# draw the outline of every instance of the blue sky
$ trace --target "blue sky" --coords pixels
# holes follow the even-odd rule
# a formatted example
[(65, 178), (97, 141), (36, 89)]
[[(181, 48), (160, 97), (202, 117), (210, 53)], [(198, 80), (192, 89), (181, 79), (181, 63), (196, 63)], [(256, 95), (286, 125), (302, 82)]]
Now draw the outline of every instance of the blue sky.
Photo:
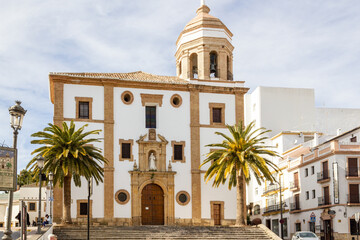
[[(0, 144), (12, 145), (12, 132), (9, 124), (8, 107), (14, 104), (14, 100), (18, 99), (23, 102), (23, 107), (28, 110), (19, 137), (19, 170), (23, 168), (31, 158), (30, 152), (35, 148), (30, 143), (30, 134), (44, 128), (52, 119), (53, 107), (49, 99), (48, 72), (130, 72), (139, 70), (160, 75), (175, 75), (175, 42), (184, 25), (195, 16), (201, 0), (108, 0), (104, 1), (82, 0), (73, 1), (37, 0), (28, 1), (24, 0), (12, 1), (0, 0), (0, 125), (2, 129), (0, 133)], [(318, 107), (335, 107), (360, 108), (360, 1), (356, 0), (234, 0), (206, 0), (207, 5), (211, 8), (210, 14), (220, 18), (234, 34), (234, 79), (246, 82), (246, 86), (252, 90), (257, 86), (297, 87), (314, 88)]]

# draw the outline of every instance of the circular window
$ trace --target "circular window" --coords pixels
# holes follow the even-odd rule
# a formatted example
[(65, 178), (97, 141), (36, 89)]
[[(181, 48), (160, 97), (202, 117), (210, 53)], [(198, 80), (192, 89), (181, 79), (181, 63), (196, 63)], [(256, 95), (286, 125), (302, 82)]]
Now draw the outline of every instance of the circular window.
[(117, 191), (115, 195), (115, 199), (117, 202), (117, 203), (121, 204), (125, 204), (130, 200), (130, 196), (128, 192), (126, 190), (122, 189), (122, 190)]
[(128, 105), (132, 103), (134, 98), (133, 99), (133, 95), (130, 91), (126, 91), (122, 93), (121, 98), (124, 104), (128, 104)]
[(176, 196), (176, 200), (179, 205), (187, 205), (189, 203), (190, 199), (190, 195), (185, 191), (182, 191), (178, 192)]
[(172, 106), (178, 108), (176, 107), (180, 107), (182, 103), (182, 99), (180, 95), (176, 94), (174, 94), (171, 98), (170, 102)]

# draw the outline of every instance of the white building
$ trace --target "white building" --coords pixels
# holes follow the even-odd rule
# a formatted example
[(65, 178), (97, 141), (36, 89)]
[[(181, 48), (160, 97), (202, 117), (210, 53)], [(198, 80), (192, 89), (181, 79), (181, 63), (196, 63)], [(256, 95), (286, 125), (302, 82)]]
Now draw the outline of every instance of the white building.
[[(352, 159), (353, 168), (357, 173), (358, 163), (355, 159), (359, 159), (359, 143), (358, 128), (352, 129), (359, 125), (360, 109), (338, 109), (316, 108), (314, 102), (314, 91), (310, 89), (298, 89), (259, 87), (252, 93), (245, 96), (246, 122), (256, 120), (257, 126), (276, 130), (268, 135), (272, 137), (268, 144), (276, 147), (277, 151), (282, 155), (283, 159), (273, 159), (282, 171), (276, 177), (280, 180), (282, 188), (282, 201), (286, 203), (283, 215), (284, 239), (289, 239), (298, 230), (314, 231), (330, 240), (331, 235), (336, 239), (351, 239), (350, 230), (350, 220), (355, 212), (360, 210), (356, 203), (349, 204), (346, 195), (350, 193), (350, 186), (349, 179), (353, 180), (352, 184), (358, 184), (355, 178), (345, 178), (348, 164), (346, 159)], [(267, 182), (260, 187), (253, 181), (248, 188), (248, 206), (252, 214), (251, 218), (261, 218), (262, 222), (280, 236), (280, 190), (279, 185), (271, 185)], [(337, 179), (340, 189), (336, 202), (334, 198), (334, 162), (338, 163), (338, 174)], [(341, 135), (339, 130), (350, 131)], [(351, 185), (352, 191), (356, 190), (356, 185)], [(323, 168), (327, 173), (325, 179)], [(344, 189), (340, 186), (349, 186)]]
[[(90, 208), (90, 215), (95, 223), (106, 223), (110, 225), (171, 224), (221, 225), (233, 223), (235, 218), (236, 190), (229, 191), (226, 186), (215, 188), (204, 182), (203, 178), (206, 167), (198, 169), (209, 150), (205, 145), (219, 141), (219, 137), (214, 134), (215, 131), (226, 132), (225, 124), (233, 124), (243, 119), (244, 111), (243, 103), (244, 95), (248, 89), (244, 87), (244, 82), (233, 80), (232, 33), (220, 20), (209, 14), (210, 9), (204, 4), (197, 11), (197, 15), (187, 24), (177, 40), (176, 57), (177, 76), (160, 76), (142, 72), (124, 73), (49, 73), (51, 101), (54, 105), (54, 123), (59, 125), (64, 121), (74, 121), (78, 127), (89, 123), (88, 130), (101, 129), (104, 142), (94, 145), (102, 149), (109, 162), (105, 167), (104, 183), (95, 186)], [(75, 222), (83, 222), (87, 212), (87, 188), (84, 180), (83, 187), (79, 188), (72, 184), (71, 216)], [(56, 188), (54, 192), (54, 221), (60, 221), (62, 210), (62, 189)]]
[[(27, 210), (29, 214), (29, 220), (31, 224), (33, 221), (37, 222), (38, 214), (39, 192), (39, 186), (36, 186), (36, 184), (31, 184), (29, 185), (25, 185), (15, 192), (14, 191), (13, 202), (12, 214), (11, 221), (11, 226), (15, 227), (19, 226), (19, 221), (15, 218), (18, 214), (21, 209), (21, 201), (25, 201), (24, 202), (27, 207)], [(7, 217), (8, 199), (8, 194), (2, 193), (4, 194), (0, 194), (0, 227), (5, 227)], [(41, 210), (41, 216), (44, 220), (45, 215), (50, 213), (50, 207), (49, 209), (50, 204), (48, 202), (48, 197), (50, 193), (45, 187), (41, 187), (42, 195), (41, 199), (42, 203)]]

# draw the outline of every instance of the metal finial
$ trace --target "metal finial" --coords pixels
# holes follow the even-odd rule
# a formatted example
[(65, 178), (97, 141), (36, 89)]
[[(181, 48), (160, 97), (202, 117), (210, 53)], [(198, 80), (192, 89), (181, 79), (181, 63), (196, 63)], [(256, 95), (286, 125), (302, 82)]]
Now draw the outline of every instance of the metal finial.
[(201, 6), (205, 5), (205, 0), (201, 0)]

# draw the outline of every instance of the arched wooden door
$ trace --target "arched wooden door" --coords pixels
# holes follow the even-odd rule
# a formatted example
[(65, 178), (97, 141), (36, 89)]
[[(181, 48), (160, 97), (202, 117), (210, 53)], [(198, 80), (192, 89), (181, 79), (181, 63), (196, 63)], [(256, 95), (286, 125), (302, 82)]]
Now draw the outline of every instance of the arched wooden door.
[(141, 209), (142, 221), (142, 225), (164, 225), (164, 193), (160, 186), (159, 186), (155, 184), (148, 184), (143, 188), (141, 198)]

